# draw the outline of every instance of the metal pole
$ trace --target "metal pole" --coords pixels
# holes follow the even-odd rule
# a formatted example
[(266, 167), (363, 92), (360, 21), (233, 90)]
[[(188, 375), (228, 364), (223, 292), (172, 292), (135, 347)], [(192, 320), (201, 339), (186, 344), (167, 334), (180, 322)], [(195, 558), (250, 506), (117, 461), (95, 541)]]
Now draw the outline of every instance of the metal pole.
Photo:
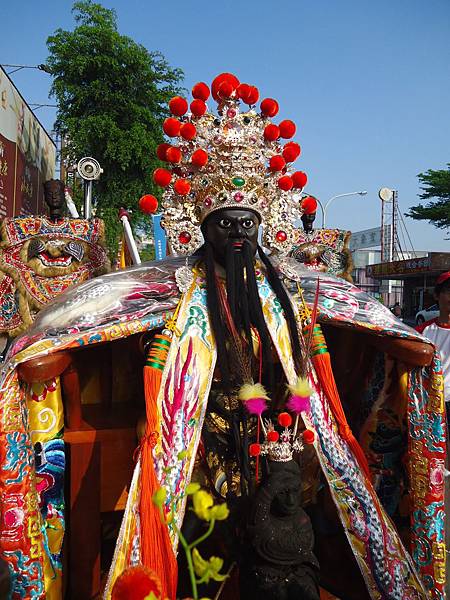
[(84, 210), (84, 217), (85, 219), (89, 219), (91, 218), (92, 206), (92, 181), (85, 181), (85, 185)]
[(395, 246), (397, 227), (396, 228), (397, 205), (397, 191), (393, 189), (393, 204), (392, 225), (391, 238), (392, 256), (391, 260), (396, 260), (397, 256), (396, 257)]
[(327, 210), (332, 201), (340, 197), (355, 195), (366, 195), (368, 191), (358, 191), (354, 192), (346, 193), (336, 195), (329, 199), (322, 210), (323, 212), (322, 224), (322, 228), (325, 228), (325, 223)]
[(121, 209), (119, 212), (119, 216), (121, 221), (123, 225), (125, 240), (132, 259), (134, 265), (138, 265), (141, 264), (141, 260), (134, 238), (131, 227), (129, 222), (128, 215), (125, 210)]
[(325, 220), (325, 213), (323, 205), (321, 201), (317, 198), (314, 199), (316, 199), (318, 204), (320, 207), (322, 215), (322, 228), (324, 228)]

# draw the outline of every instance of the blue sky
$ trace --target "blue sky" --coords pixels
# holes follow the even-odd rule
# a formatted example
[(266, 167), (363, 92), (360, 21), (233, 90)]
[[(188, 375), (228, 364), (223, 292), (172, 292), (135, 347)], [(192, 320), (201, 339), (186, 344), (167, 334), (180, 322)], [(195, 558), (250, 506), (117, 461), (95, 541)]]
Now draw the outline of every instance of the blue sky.
[[(380, 225), (380, 201), (376, 193), (381, 186), (397, 189), (402, 213), (417, 202), (419, 189), (417, 174), (430, 168), (441, 169), (450, 161), (450, 1), (441, 0), (289, 0), (282, 2), (262, 0), (207, 2), (202, 1), (104, 0), (104, 5), (117, 11), (119, 30), (151, 50), (160, 50), (172, 65), (184, 69), (186, 88), (200, 80), (210, 82), (217, 73), (231, 71), (243, 81), (258, 86), (262, 95), (276, 98), (280, 104), (280, 118), (292, 118), (298, 125), (296, 140), (302, 145), (302, 155), (296, 165), (309, 175), (308, 190), (325, 202), (335, 194), (367, 189), (368, 195), (337, 199), (328, 210), (327, 225), (356, 231)], [(25, 1), (20, 3), (4, 2), (0, 3), (0, 63), (38, 64), (46, 60), (46, 39), (57, 27), (72, 29), (71, 2), (64, 0)], [(47, 103), (51, 77), (37, 70), (25, 70), (14, 75), (13, 79), (29, 103)], [(450, 249), (444, 232), (426, 223), (406, 220), (415, 249), (441, 251)], [(41, 109), (36, 113), (50, 131), (54, 119), (54, 109)]]

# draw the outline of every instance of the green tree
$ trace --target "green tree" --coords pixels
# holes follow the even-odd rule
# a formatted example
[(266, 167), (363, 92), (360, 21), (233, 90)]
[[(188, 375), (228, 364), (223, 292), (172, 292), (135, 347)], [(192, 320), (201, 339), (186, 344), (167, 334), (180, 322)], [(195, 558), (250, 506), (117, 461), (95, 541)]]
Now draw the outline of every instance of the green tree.
[(58, 29), (47, 41), (49, 56), (46, 63), (54, 77), (51, 92), (58, 102), (56, 128), (66, 139), (64, 157), (68, 164), (75, 164), (82, 156), (94, 156), (105, 171), (94, 187), (94, 200), (97, 205), (97, 212), (105, 221), (109, 250), (114, 255), (121, 229), (117, 216), (118, 207), (124, 206), (133, 210), (133, 221), (143, 220), (137, 208), (138, 199), (145, 193), (158, 194), (152, 180), (152, 172), (157, 165), (156, 146), (163, 141), (162, 122), (167, 115), (167, 101), (181, 91), (179, 87), (183, 74), (180, 69), (171, 67), (159, 52), (150, 52), (144, 47), (118, 32), (116, 12), (89, 0), (74, 2), (72, 10), (76, 24), (73, 31)]
[(450, 164), (448, 164), (446, 170), (434, 170), (430, 169), (425, 173), (421, 173), (417, 176), (421, 184), (423, 193), (418, 195), (422, 200), (437, 199), (428, 203), (425, 205), (421, 204), (411, 207), (407, 216), (417, 220), (428, 220), (437, 227), (442, 229), (446, 229), (450, 228)]

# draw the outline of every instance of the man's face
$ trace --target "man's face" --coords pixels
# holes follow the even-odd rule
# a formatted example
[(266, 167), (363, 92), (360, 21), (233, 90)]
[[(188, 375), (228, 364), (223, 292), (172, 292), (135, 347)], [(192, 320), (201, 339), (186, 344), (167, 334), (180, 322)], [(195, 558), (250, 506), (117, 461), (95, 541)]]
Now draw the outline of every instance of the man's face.
[(258, 235), (258, 230), (260, 223), (259, 216), (254, 212), (250, 210), (232, 209), (224, 209), (215, 212), (208, 216), (202, 226), (202, 230), (205, 240), (212, 244), (217, 262), (224, 264), (227, 244), (230, 241), (236, 245), (236, 249), (240, 249), (244, 240), (249, 240), (253, 251), (256, 254)]
[(443, 286), (438, 296), (436, 296), (440, 311), (446, 313), (450, 313), (450, 280), (447, 280)]

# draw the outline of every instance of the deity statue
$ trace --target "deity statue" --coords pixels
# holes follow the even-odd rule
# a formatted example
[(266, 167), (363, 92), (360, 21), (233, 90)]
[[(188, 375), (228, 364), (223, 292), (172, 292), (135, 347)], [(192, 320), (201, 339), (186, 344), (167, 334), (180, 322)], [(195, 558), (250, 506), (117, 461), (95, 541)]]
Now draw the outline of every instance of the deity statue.
[[(103, 596), (109, 600), (114, 582), (127, 567), (142, 564), (160, 578), (164, 598), (175, 600), (180, 579), (177, 575), (178, 532), (187, 524), (189, 483), (200, 482), (216, 499), (230, 504), (232, 540), (221, 540), (220, 552), (230, 570), (236, 563), (267, 587), (267, 597), (318, 597), (317, 584), (344, 600), (392, 598), (444, 598), (445, 570), (443, 475), (445, 471), (445, 418), (438, 364), (431, 344), (394, 317), (390, 311), (350, 283), (327, 270), (313, 270), (289, 256), (299, 234), (294, 225), (305, 211), (299, 201), (306, 178), (291, 165), (300, 155), (293, 121), (272, 122), (278, 111), (278, 102), (266, 97), (257, 111), (258, 90), (227, 73), (214, 79), (211, 89), (218, 113), (208, 111), (209, 86), (201, 82), (194, 87), (192, 104), (178, 96), (168, 103), (172, 114), (162, 125), (171, 143), (160, 144), (157, 155), (166, 164), (154, 172), (154, 182), (164, 188), (160, 205), (169, 246), (176, 256), (131, 268), (83, 283), (55, 299), (51, 307), (39, 314), (32, 328), (12, 344), (5, 362), (0, 395), (0, 421), (5, 442), (0, 474), (5, 499), (17, 493), (13, 482), (20, 478), (22, 492), (35, 502), (22, 503), (23, 523), (38, 523), (33, 539), (0, 537), (0, 549), (15, 574), (14, 593), (29, 597), (32, 584), (24, 573), (48, 573), (41, 580), (43, 595), (60, 581), (60, 571), (51, 579), (48, 575), (55, 539), (43, 551), (49, 516), (39, 503), (34, 468), (30, 454), (35, 435), (17, 415), (40, 410), (20, 381), (20, 368), (41, 358), (76, 351), (77, 358), (99, 345), (121, 345), (122, 357), (143, 333), (148, 352), (144, 367), (146, 426), (128, 488), (127, 505)], [(309, 440), (308, 460), (275, 466), (263, 451), (262, 430), (275, 444), (276, 432), (268, 429), (267, 420), (294, 426), (289, 440), (296, 452), (301, 440)], [(393, 445), (379, 444), (380, 432), (398, 439), (397, 455), (382, 453)], [(394, 493), (384, 506), (387, 478), (392, 490), (393, 464), (400, 465)], [(173, 517), (168, 526), (151, 500), (157, 492), (163, 513)], [(405, 519), (412, 518), (406, 537), (409, 553), (399, 532)], [(304, 511), (313, 514), (315, 546), (312, 554), (312, 530)], [(211, 592), (221, 598), (233, 597), (224, 586)], [(424, 544), (430, 549), (426, 564), (421, 560)], [(276, 568), (275, 583), (269, 591), (273, 564)], [(248, 553), (253, 563), (239, 562)]]
[(319, 600), (318, 577), (319, 567), (318, 562), (313, 553), (314, 537), (312, 526), (309, 518), (301, 506), (302, 489), (300, 468), (297, 462), (288, 456), (289, 460), (279, 461), (268, 459), (265, 476), (255, 496), (245, 535), (245, 550), (241, 567), (241, 597), (250, 600), (264, 598), (268, 600), (296, 600), (300, 598), (307, 600)]
[(0, 318), (0, 332), (12, 338), (24, 331), (29, 327), (40, 310), (70, 286), (107, 272), (110, 267), (104, 243), (104, 228), (102, 220), (96, 218), (89, 220), (64, 217), (64, 185), (62, 181), (53, 179), (44, 183), (45, 199), (49, 209), (49, 217), (41, 216), (33, 216), (6, 218), (1, 222), (0, 263), (0, 287), (1, 295)]
[(49, 217), (51, 221), (58, 221), (64, 217), (65, 204), (65, 184), (60, 180), (50, 179), (43, 183), (44, 191), (44, 199), (49, 211)]
[(290, 255), (309, 269), (331, 273), (352, 282), (351, 273), (353, 265), (349, 244), (351, 232), (337, 229), (314, 229), (314, 222), (316, 217), (317, 201), (313, 196), (305, 196), (301, 202), (303, 213), (301, 217), (303, 229), (298, 229)]

